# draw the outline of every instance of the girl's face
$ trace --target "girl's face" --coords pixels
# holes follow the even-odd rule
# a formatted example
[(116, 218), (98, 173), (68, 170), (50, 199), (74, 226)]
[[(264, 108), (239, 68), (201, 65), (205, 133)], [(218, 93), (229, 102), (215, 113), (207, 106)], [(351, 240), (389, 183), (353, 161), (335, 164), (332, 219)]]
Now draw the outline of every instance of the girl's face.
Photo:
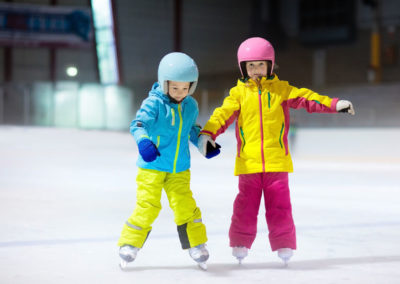
[(247, 61), (246, 64), (246, 69), (249, 77), (255, 81), (259, 80), (262, 77), (266, 77), (267, 75), (267, 62), (265, 61)]
[(190, 82), (182, 82), (172, 81), (168, 81), (168, 94), (174, 99), (178, 102), (180, 102), (188, 95), (190, 86)]

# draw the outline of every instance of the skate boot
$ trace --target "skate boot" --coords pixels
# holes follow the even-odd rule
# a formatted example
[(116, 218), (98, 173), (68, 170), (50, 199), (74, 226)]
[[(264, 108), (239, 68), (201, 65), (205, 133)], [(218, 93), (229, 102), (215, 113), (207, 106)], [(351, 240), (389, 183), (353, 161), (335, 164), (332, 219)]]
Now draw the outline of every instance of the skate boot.
[(237, 247), (233, 247), (232, 250), (232, 255), (238, 259), (240, 265), (242, 261), (248, 254), (248, 248), (243, 246), (239, 246)]
[(209, 253), (205, 246), (205, 244), (200, 244), (200, 245), (193, 247), (189, 249), (189, 254), (192, 258), (192, 259), (196, 261), (201, 269), (206, 270), (207, 270), (207, 268), (206, 261), (207, 261), (209, 257)]
[(285, 266), (288, 266), (288, 262), (293, 255), (293, 250), (290, 248), (279, 248), (277, 252), (279, 257), (284, 261)]
[(129, 245), (124, 245), (120, 247), (119, 254), (121, 259), (120, 263), (120, 267), (123, 269), (126, 268), (126, 267), (129, 262), (133, 262), (135, 259), (139, 250), (139, 248)]

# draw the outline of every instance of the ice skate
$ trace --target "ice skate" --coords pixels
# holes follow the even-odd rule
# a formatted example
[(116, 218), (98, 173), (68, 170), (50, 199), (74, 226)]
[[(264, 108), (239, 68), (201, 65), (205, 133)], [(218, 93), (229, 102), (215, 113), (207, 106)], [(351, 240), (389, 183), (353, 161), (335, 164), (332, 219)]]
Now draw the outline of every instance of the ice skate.
[(278, 252), (278, 257), (280, 257), (283, 261), (285, 266), (288, 266), (288, 263), (290, 259), (293, 255), (293, 250), (290, 248), (280, 248), (282, 249), (278, 249), (277, 254)]
[(233, 247), (232, 250), (232, 255), (238, 259), (239, 263), (240, 264), (241, 264), (243, 259), (248, 255), (248, 248), (243, 246), (239, 246), (241, 247)]
[(120, 247), (119, 254), (121, 259), (120, 261), (120, 265), (121, 269), (127, 268), (126, 267), (129, 262), (133, 262), (135, 259), (139, 250), (139, 248), (129, 245), (125, 245)]
[(205, 244), (200, 244), (200, 245), (193, 247), (189, 249), (189, 254), (192, 258), (192, 259), (196, 261), (201, 269), (206, 270), (207, 270), (207, 266), (206, 261), (207, 261), (209, 257), (209, 253), (205, 246)]

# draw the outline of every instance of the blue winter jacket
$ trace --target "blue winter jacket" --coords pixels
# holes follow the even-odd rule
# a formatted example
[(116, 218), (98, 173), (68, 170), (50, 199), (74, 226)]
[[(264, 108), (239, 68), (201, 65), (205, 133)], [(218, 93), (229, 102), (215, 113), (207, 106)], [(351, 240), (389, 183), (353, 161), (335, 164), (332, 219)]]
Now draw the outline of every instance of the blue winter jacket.
[(195, 124), (199, 112), (196, 100), (192, 96), (187, 96), (180, 104), (172, 103), (167, 95), (162, 92), (158, 83), (154, 83), (149, 95), (142, 103), (141, 108), (137, 111), (136, 118), (131, 122), (130, 131), (137, 143), (146, 138), (150, 139), (157, 147), (161, 155), (153, 162), (145, 162), (140, 155), (137, 161), (137, 166), (141, 168), (152, 169), (172, 173), (184, 171), (190, 168), (190, 163), (189, 140), (197, 146), (199, 134), (201, 127)]

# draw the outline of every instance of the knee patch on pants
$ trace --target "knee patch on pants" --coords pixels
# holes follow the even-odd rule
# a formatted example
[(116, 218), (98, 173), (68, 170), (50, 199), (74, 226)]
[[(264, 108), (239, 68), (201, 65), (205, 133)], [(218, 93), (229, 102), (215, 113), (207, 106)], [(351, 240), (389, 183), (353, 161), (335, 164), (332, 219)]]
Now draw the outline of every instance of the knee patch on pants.
[(200, 210), (196, 209), (195, 219), (187, 223), (177, 226), (179, 237), (181, 243), (182, 249), (187, 249), (207, 242), (206, 230), (205, 226), (202, 222)]

